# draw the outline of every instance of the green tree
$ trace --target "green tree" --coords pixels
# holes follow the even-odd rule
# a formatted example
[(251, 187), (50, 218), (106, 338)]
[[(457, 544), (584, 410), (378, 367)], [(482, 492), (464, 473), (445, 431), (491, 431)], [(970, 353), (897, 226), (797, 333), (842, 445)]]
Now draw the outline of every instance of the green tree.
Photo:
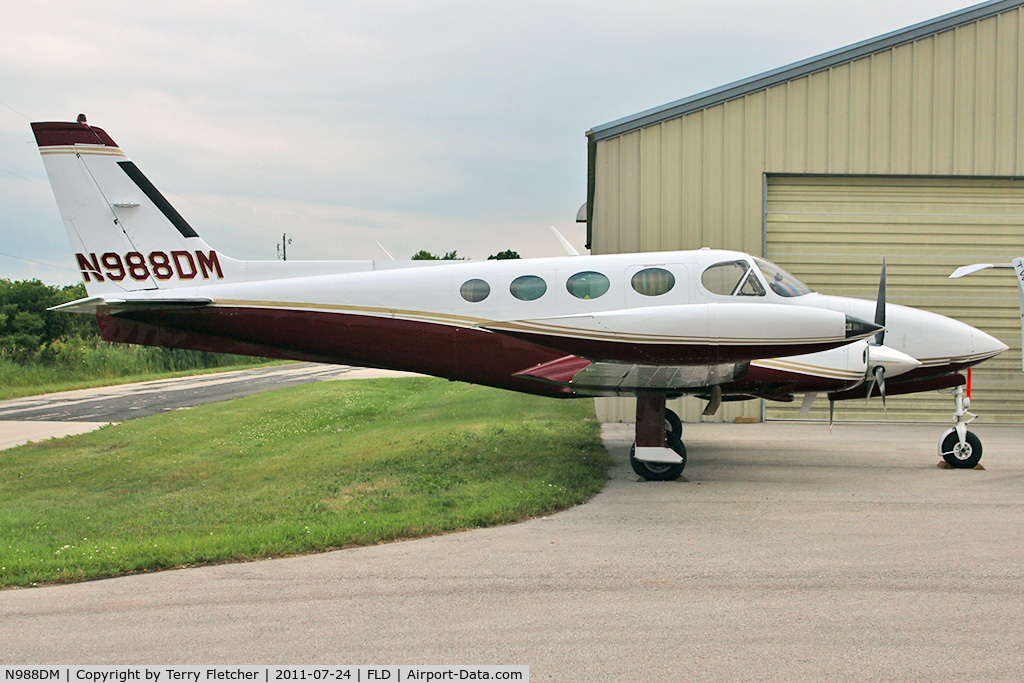
[(0, 349), (17, 357), (25, 357), (34, 353), (43, 345), (58, 339), (73, 336), (84, 337), (98, 337), (98, 327), (93, 316), (71, 314), (49, 311), (48, 308), (87, 296), (83, 284), (61, 287), (47, 285), (37, 280), (13, 281), (0, 278)]
[(488, 256), (488, 260), (497, 260), (516, 259), (520, 259), (521, 257), (516, 251), (508, 249), (497, 253), (493, 255)]
[(457, 250), (453, 250), (445, 253), (442, 257), (422, 249), (411, 257), (412, 260), (466, 260), (457, 256)]

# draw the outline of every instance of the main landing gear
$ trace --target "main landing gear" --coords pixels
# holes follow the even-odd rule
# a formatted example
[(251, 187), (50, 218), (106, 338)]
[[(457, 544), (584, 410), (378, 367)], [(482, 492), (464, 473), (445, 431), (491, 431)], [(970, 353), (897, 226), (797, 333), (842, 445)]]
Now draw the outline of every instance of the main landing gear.
[(637, 397), (636, 438), (630, 451), (630, 463), (633, 470), (637, 475), (649, 481), (671, 481), (679, 478), (686, 464), (686, 450), (681, 440), (682, 422), (674, 412), (665, 408), (665, 395), (641, 395)]
[(982, 455), (982, 447), (980, 439), (972, 432), (967, 430), (967, 425), (978, 416), (969, 411), (970, 399), (964, 395), (964, 386), (956, 386), (953, 391), (956, 407), (954, 417), (956, 421), (955, 425), (944, 433), (939, 442), (939, 453), (948, 465), (954, 468), (963, 469), (971, 469), (978, 465)]

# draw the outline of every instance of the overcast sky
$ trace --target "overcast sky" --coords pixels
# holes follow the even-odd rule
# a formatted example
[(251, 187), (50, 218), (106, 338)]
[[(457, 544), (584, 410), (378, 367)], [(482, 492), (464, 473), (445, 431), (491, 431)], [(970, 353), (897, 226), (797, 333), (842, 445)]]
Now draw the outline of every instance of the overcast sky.
[(557, 1), (533, 2), (342, 0), (318, 2), (175, 0), (165, 3), (51, 0), (37, 3), (8, 3), (0, 27), (0, 279), (38, 278), (54, 285), (77, 282), (77, 272), (29, 125), (31, 121), (73, 120), (81, 112), (113, 138), (213, 248), (241, 259), (274, 259), (283, 232), (293, 239), (288, 259), (386, 258), (374, 240), (400, 259), (424, 249), (481, 259), (507, 248), (529, 257), (563, 254), (547, 226), (554, 225), (582, 250), (586, 230), (574, 218), (585, 198), (587, 129), (718, 86), (973, 5), (958, 0), (905, 0)]

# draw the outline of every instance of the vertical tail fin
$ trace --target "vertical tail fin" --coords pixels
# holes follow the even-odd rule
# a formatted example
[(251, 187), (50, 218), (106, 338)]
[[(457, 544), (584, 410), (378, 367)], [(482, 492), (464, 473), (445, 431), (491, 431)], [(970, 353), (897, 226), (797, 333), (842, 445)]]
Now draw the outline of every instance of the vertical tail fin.
[(87, 124), (83, 114), (76, 123), (46, 122), (31, 124), (52, 188), (88, 292), (92, 296), (105, 293), (194, 286), (206, 282), (244, 280), (243, 263), (223, 256), (210, 248), (103, 130)]

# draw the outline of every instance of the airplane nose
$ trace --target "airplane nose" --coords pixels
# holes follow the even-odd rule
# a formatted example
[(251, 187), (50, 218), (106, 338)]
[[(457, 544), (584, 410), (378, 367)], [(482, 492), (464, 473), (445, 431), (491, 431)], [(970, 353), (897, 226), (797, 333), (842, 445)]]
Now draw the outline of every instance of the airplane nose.
[(995, 356), (1007, 350), (1008, 346), (994, 337), (972, 326), (971, 331), (971, 341), (973, 354), (986, 358)]
[(854, 317), (846, 314), (846, 332), (845, 337), (848, 339), (862, 339), (883, 329), (883, 326)]

